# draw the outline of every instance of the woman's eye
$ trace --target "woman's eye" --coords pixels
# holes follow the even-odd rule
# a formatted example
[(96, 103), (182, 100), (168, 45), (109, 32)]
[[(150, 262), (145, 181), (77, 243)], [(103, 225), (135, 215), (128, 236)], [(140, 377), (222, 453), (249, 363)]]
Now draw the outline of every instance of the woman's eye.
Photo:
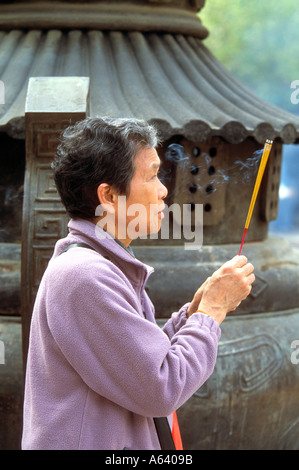
[(159, 170), (149, 178), (149, 181), (156, 180), (154, 179), (159, 178), (160, 172), (160, 170)]

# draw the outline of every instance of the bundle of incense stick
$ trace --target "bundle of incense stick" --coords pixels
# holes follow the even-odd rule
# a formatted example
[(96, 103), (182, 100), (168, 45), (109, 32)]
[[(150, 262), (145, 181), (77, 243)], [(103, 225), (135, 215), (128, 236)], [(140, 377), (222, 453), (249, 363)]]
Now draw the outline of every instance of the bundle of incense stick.
[(255, 184), (247, 217), (243, 234), (243, 236), (239, 252), (239, 255), (241, 255), (242, 250), (245, 239), (246, 234), (249, 227), (250, 222), (255, 203), (257, 196), (261, 183), (264, 172), (268, 159), (272, 147), (273, 141), (271, 140), (266, 140), (264, 147), (262, 156), (257, 176)]

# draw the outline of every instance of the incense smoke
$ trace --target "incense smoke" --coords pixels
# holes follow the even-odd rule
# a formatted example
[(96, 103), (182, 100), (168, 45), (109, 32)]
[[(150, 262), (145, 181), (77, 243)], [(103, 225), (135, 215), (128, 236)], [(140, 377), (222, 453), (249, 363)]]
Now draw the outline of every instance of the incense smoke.
[(185, 153), (185, 148), (179, 144), (169, 144), (165, 153), (165, 158), (171, 162), (172, 163), (176, 163), (186, 161), (190, 162), (189, 161), (189, 155)]
[[(181, 167), (184, 172), (190, 172), (191, 175), (198, 175), (198, 183), (190, 185), (189, 192), (195, 192), (198, 190), (203, 190), (209, 194), (216, 191), (217, 186), (228, 181), (232, 184), (242, 183), (243, 184), (248, 184), (253, 181), (257, 173), (260, 161), (263, 153), (263, 149), (254, 152), (252, 156), (248, 158), (244, 161), (240, 159), (234, 161), (233, 165), (225, 169), (221, 168), (217, 168), (213, 161), (216, 152), (211, 152), (212, 156), (205, 152), (194, 156), (198, 156), (198, 163), (191, 162), (191, 157), (182, 145), (174, 143), (168, 146), (165, 152), (165, 158), (171, 168), (168, 169), (162, 168), (160, 172), (160, 178), (165, 185), (172, 180), (174, 167)], [(208, 186), (203, 188), (200, 183), (202, 170), (207, 172), (210, 177)], [(182, 188), (175, 187), (175, 190), (179, 192)]]

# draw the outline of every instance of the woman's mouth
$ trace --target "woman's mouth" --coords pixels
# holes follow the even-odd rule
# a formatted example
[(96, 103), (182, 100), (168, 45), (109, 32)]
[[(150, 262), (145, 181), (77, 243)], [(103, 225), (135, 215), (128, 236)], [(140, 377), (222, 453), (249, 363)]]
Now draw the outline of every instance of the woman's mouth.
[(158, 213), (159, 218), (163, 219), (165, 216), (164, 212), (162, 211), (165, 209), (165, 205)]

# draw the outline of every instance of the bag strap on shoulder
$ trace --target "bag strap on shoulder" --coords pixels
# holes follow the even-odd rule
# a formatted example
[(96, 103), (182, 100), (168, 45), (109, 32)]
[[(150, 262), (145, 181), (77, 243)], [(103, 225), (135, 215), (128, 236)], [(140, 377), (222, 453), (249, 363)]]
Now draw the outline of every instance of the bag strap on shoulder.
[(82, 242), (78, 242), (80, 243), (73, 243), (69, 245), (63, 250), (60, 253), (60, 255), (68, 251), (69, 249), (77, 247), (87, 248), (92, 250), (95, 251), (94, 248), (93, 248), (87, 244)]

